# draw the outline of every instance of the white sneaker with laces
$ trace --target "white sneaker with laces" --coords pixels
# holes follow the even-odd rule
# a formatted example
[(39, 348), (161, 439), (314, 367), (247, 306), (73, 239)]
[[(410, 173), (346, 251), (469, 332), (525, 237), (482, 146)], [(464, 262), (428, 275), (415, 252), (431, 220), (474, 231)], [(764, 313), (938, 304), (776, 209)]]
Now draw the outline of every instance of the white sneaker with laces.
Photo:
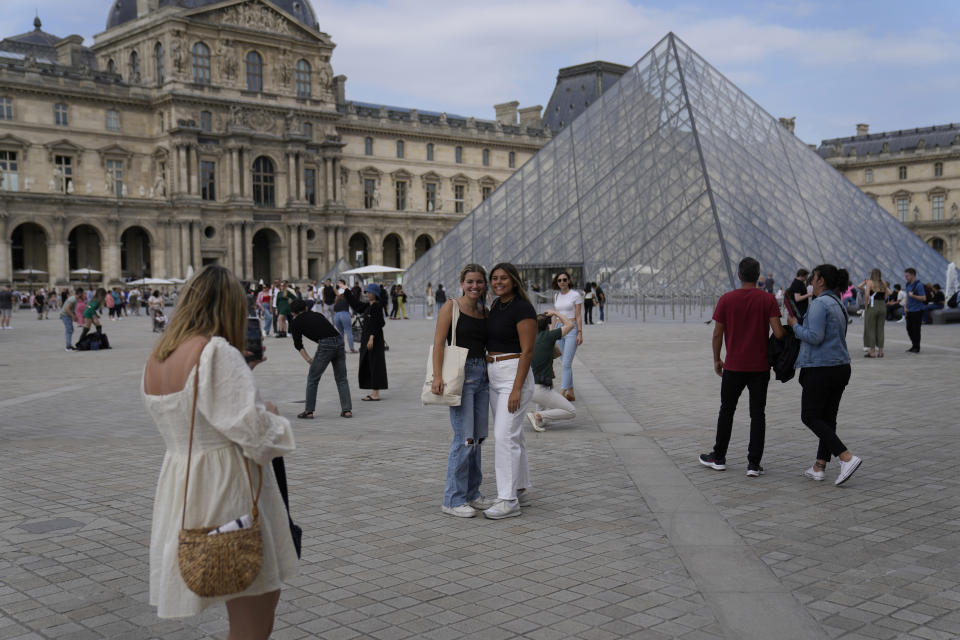
[(857, 456), (853, 455), (849, 461), (840, 461), (840, 471), (834, 485), (839, 486), (848, 480), (858, 468), (862, 462), (862, 459)]
[(825, 472), (816, 470), (814, 466), (812, 466), (803, 472), (803, 476), (817, 481), (823, 481), (825, 478)]
[(486, 498), (482, 495), (467, 504), (471, 507), (478, 511), (483, 511), (489, 508), (494, 505), (496, 501)]
[(493, 506), (482, 512), (486, 518), (495, 520), (518, 516), (522, 515), (518, 501), (502, 500), (498, 500)]
[(528, 412), (526, 416), (528, 420), (531, 424), (534, 430), (538, 432), (543, 432), (546, 430), (542, 423), (542, 418), (538, 419), (535, 412)]
[(464, 504), (456, 507), (450, 507), (442, 506), (442, 512), (448, 515), (457, 517), (470, 518), (476, 516), (477, 510), (468, 504)]

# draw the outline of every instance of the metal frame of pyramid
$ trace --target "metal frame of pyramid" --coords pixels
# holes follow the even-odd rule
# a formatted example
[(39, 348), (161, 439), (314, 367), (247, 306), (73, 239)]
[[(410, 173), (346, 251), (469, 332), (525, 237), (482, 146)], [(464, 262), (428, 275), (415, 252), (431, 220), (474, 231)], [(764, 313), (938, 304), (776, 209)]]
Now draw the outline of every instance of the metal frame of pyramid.
[(462, 264), (475, 261), (488, 267), (503, 260), (521, 266), (582, 265), (586, 279), (600, 282), (611, 292), (656, 292), (717, 293), (736, 286), (736, 264), (746, 255), (759, 259), (763, 273), (772, 272), (780, 283), (789, 283), (798, 268), (829, 262), (848, 269), (853, 280), (867, 276), (872, 268), (880, 268), (886, 278), (897, 281), (906, 267), (916, 267), (922, 279), (945, 273), (947, 261), (845, 178), (683, 42), (670, 32), (616, 83), (409, 268), (403, 282), (410, 291), (422, 290), (428, 281), (453, 287)]

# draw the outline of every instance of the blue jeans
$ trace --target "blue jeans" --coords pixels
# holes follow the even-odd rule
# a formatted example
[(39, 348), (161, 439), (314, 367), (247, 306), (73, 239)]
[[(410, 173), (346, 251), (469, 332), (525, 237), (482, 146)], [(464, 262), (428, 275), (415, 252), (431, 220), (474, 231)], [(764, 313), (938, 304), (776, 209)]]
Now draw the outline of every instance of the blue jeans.
[(263, 312), (263, 326), (265, 334), (268, 335), (270, 334), (272, 326), (272, 320), (273, 318), (270, 312), (264, 309)]
[(572, 364), (577, 348), (577, 340), (579, 329), (575, 328), (557, 342), (562, 352), (562, 368), (561, 383), (560, 387), (561, 391), (573, 388)]
[(354, 350), (353, 334), (351, 326), (351, 319), (349, 311), (337, 311), (334, 315), (334, 325), (338, 332), (347, 337), (350, 350)]
[(322, 375), (328, 364), (332, 363), (342, 411), (352, 411), (352, 407), (346, 368), (346, 358), (341, 337), (328, 337), (320, 340), (308, 373), (306, 391), (305, 412), (312, 414), (315, 408), (318, 384)]
[(486, 361), (482, 358), (468, 358), (465, 367), (465, 379), (463, 387), (461, 405), (449, 408), (453, 437), (450, 446), (443, 503), (444, 507), (457, 507), (475, 500), (480, 497), (479, 488), (482, 482), (481, 461), (481, 444), (488, 434), (488, 414), (489, 390)]
[(70, 348), (72, 345), (72, 337), (74, 328), (73, 323), (73, 319), (69, 317), (61, 316), (61, 319), (64, 325), (65, 331), (65, 338), (66, 348)]
[(599, 318), (600, 322), (604, 322), (605, 318), (604, 314), (604, 310), (605, 304), (600, 304), (602, 305), (598, 305), (599, 311)]

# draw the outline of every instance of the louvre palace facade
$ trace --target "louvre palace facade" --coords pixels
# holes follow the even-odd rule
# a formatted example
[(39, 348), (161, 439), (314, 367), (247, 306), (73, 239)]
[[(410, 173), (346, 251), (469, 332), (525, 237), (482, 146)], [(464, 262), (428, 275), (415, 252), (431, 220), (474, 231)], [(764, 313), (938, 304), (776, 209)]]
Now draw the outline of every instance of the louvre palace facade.
[(960, 263), (960, 124), (953, 123), (896, 131), (870, 133), (868, 124), (857, 124), (857, 136), (823, 140), (817, 151), (823, 158), (948, 260)]
[(86, 278), (110, 284), (138, 277), (184, 277), (189, 269), (213, 262), (228, 267), (244, 279), (316, 280), (341, 256), (354, 263), (408, 267), (550, 139), (549, 128), (541, 126), (540, 107), (519, 109), (516, 102), (497, 105), (495, 121), (346, 100), (346, 77), (335, 74), (331, 59), (336, 44), (320, 30), (308, 0), (116, 0), (107, 17), (107, 28), (86, 48), (81, 36), (58, 37), (44, 32), (39, 17), (31, 31), (0, 40), (0, 282), (66, 283), (85, 279), (77, 270), (101, 272)]

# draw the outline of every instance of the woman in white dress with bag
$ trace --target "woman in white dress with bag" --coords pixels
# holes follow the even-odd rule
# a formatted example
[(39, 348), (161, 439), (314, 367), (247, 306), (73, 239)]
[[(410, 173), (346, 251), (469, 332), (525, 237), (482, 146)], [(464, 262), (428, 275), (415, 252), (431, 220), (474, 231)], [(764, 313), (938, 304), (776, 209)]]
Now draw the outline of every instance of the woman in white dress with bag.
[[(199, 271), (184, 288), (168, 328), (155, 347), (144, 369), (142, 388), (145, 406), (164, 439), (166, 450), (158, 482), (153, 515), (150, 552), (150, 601), (162, 619), (197, 615), (209, 606), (225, 601), (230, 623), (228, 640), (266, 639), (270, 635), (282, 584), (297, 573), (297, 557), (285, 509), (271, 464), (272, 459), (295, 449), (290, 423), (278, 415), (275, 405), (261, 400), (251, 369), (258, 363), (245, 361), (246, 298), (240, 282), (226, 268), (210, 265)], [(255, 534), (257, 528), (262, 544), (259, 570), (250, 571), (247, 586), (230, 594), (198, 596), (190, 565), (183, 565), (182, 529), (205, 531), (242, 519), (252, 522), (251, 531), (214, 534), (210, 537)], [(253, 489), (259, 484), (259, 497)]]
[(441, 308), (438, 315), (433, 348), (432, 394), (443, 397), (445, 391), (443, 381), (444, 345), (450, 343), (467, 349), (463, 387), (459, 404), (448, 408), (453, 434), (449, 452), (442, 512), (457, 517), (475, 517), (477, 513), (490, 507), (492, 503), (484, 499), (479, 490), (482, 481), (481, 462), (481, 446), (488, 434), (488, 403), (489, 399), (486, 356), (486, 309), (484, 303), (486, 291), (486, 273), (482, 265), (468, 264), (461, 271), (459, 280), (463, 294), (459, 297), (448, 300)]

